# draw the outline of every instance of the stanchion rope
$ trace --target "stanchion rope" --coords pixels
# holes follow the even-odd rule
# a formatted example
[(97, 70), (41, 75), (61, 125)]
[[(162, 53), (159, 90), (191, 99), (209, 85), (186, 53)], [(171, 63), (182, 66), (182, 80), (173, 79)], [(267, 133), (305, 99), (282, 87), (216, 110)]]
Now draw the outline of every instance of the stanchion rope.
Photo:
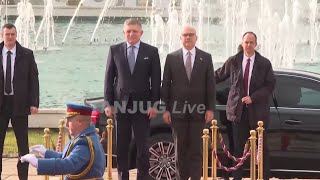
[[(220, 143), (222, 147), (223, 151), (228, 157), (234, 161), (239, 163), (240, 162), (242, 158), (238, 158), (233, 156), (229, 151), (226, 146), (224, 142), (224, 140), (221, 132), (219, 130), (218, 134), (219, 132)], [(244, 147), (243, 156), (243, 158), (248, 151), (249, 143), (249, 141), (247, 141)]]
[(243, 156), (245, 157), (239, 158), (241, 160), (233, 167), (229, 167), (223, 166), (218, 157), (215, 150), (213, 150), (213, 153), (216, 159), (218, 166), (219, 169), (222, 169), (229, 172), (232, 171), (237, 170), (244, 162), (250, 155), (250, 153), (251, 155), (250, 150)]

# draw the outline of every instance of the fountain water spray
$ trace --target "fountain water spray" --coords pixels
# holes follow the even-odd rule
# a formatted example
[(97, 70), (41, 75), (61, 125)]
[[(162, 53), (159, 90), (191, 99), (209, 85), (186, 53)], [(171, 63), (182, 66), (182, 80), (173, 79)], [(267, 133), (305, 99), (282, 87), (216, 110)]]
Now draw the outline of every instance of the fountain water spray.
[[(259, 51), (267, 57), (271, 59), (272, 63), (279, 67), (292, 67), (296, 52), (295, 34), (292, 33), (293, 25), (293, 20), (289, 12), (290, 9), (288, 5), (289, 1), (285, 2), (283, 19), (279, 15), (275, 10), (270, 8), (270, 0), (264, 0), (257, 1), (247, 0), (220, 0), (220, 3), (225, 11), (225, 15), (222, 19), (224, 26), (225, 54), (225, 58), (237, 52), (237, 48), (241, 40), (242, 35), (247, 31), (254, 31), (258, 36), (258, 43), (257, 50)], [(277, 7), (277, 11), (282, 7)], [(254, 15), (258, 13), (258, 17)]]
[(177, 42), (177, 37), (179, 37), (180, 28), (177, 26), (179, 23), (179, 17), (178, 12), (175, 7), (176, 0), (171, 0), (171, 2), (169, 5), (168, 11), (168, 15), (167, 28), (169, 36), (168, 43), (168, 52), (172, 52), (176, 50), (180, 47), (180, 44), (178, 40)]
[(100, 14), (96, 25), (93, 32), (90, 40), (90, 44), (92, 44), (92, 42), (94, 39), (95, 34), (99, 26), (99, 25), (101, 22), (107, 9), (108, 9), (115, 6), (117, 1), (115, 0), (106, 0), (106, 1), (102, 10)]
[(208, 48), (203, 47), (204, 43), (204, 29), (203, 24), (204, 26), (204, 20), (206, 11), (205, 0), (200, 0), (199, 4), (198, 5), (198, 32), (197, 30), (198, 40), (199, 48), (204, 50)]
[(6, 0), (4, 6), (1, 1), (0, 6), (0, 15), (1, 15), (0, 19), (1, 23), (0, 22), (1, 27), (5, 24), (7, 23), (7, 2)]
[[(301, 4), (300, 5), (299, 0), (293, 0), (292, 9), (292, 25), (293, 27), (292, 32), (293, 36), (300, 33), (299, 30), (300, 20), (301, 22), (302, 17)], [(296, 51), (297, 43), (301, 42), (300, 41), (299, 37), (293, 37), (293, 42), (292, 51), (294, 52), (293, 56), (294, 62), (296, 59)]]
[[(0, 6), (1, 22), (1, 27), (8, 22), (8, 18), (7, 13), (8, 15), (7, 11), (8, 13), (8, 0), (3, 0), (0, 2)], [(4, 12), (3, 14), (3, 9), (5, 6)]]
[(37, 46), (37, 41), (39, 36), (42, 30), (44, 32), (43, 35), (44, 35), (43, 40), (44, 40), (43, 49), (46, 50), (47, 50), (50, 45), (50, 35), (51, 35), (54, 46), (55, 44), (54, 33), (54, 29), (53, 10), (53, 5), (52, 0), (46, 0), (45, 5), (46, 3), (45, 8), (44, 15), (40, 24), (36, 37), (34, 41), (35, 45), (36, 48)]
[(85, 0), (81, 0), (78, 5), (70, 21), (66, 32), (62, 41), (62, 43), (63, 45), (67, 36), (71, 26), (74, 20), (74, 19), (78, 13), (78, 12), (80, 8), (83, 4)]
[(220, 0), (220, 2), (225, 9), (225, 18), (223, 19), (224, 23), (225, 37), (225, 57), (227, 57), (237, 52), (237, 48), (240, 42), (239, 37), (241, 37), (248, 27), (247, 22), (249, 4), (249, 0), (243, 0), (245, 1), (239, 0)]
[[(312, 62), (316, 56), (317, 45), (320, 37), (320, 26), (318, 22), (317, 6), (318, 4), (316, 0), (309, 0), (309, 7), (307, 11), (303, 8), (302, 0), (216, 0), (181, 0), (181, 10), (176, 8), (177, 0), (170, 0), (167, 8), (162, 8), (152, 1), (151, 13), (148, 6), (149, 0), (146, 2), (146, 13), (150, 15), (150, 27), (152, 35), (152, 39), (151, 44), (159, 47), (160, 53), (165, 54), (177, 50), (180, 46), (179, 39), (181, 27), (185, 25), (192, 25), (197, 28), (198, 40), (197, 47), (211, 52), (218, 53), (219, 58), (220, 46), (224, 46), (225, 54), (223, 60), (237, 52), (237, 48), (241, 40), (243, 33), (247, 31), (252, 31), (256, 33), (258, 37), (258, 43), (257, 50), (271, 60), (272, 64), (276, 67), (292, 68), (297, 58), (297, 49), (302, 46), (301, 42), (306, 35), (311, 35), (306, 38), (310, 40), (310, 44), (311, 58), (307, 61), (304, 58), (303, 62)], [(104, 14), (104, 10), (107, 9), (111, 0), (107, 0), (104, 9), (101, 13), (90, 42), (92, 42), (96, 30)], [(220, 21), (224, 24), (222, 34), (219, 29), (212, 28), (220, 28), (218, 24)], [(217, 35), (219, 39), (214, 39), (213, 33), (221, 33), (221, 36)], [(305, 25), (306, 29), (302, 32), (301, 25)], [(220, 5), (221, 9), (214, 9), (213, 6), (218, 7)], [(162, 17), (168, 15), (167, 21)], [(225, 11), (221, 14), (219, 10)], [(308, 17), (308, 24), (305, 22)], [(224, 43), (219, 43), (219, 41), (224, 41)], [(162, 10), (168, 10), (167, 13)], [(305, 12), (308, 12), (307, 17)]]
[(165, 33), (164, 35), (165, 28), (165, 24), (162, 18), (159, 14), (156, 14), (152, 17), (154, 18), (154, 22), (152, 30), (152, 44), (156, 46), (158, 46), (160, 51), (163, 51), (163, 48), (165, 40)]
[[(152, 34), (152, 40), (151, 44), (155, 46), (159, 47), (160, 53), (164, 47), (168, 47), (168, 52), (171, 52), (181, 47), (180, 42), (176, 40), (180, 35), (180, 31), (182, 26), (187, 25), (194, 25), (197, 29), (197, 33), (198, 37), (197, 46), (205, 50), (209, 49), (208, 45), (210, 37), (209, 25), (210, 21), (210, 13), (212, 13), (211, 7), (209, 5), (211, 1), (205, 0), (201, 0), (197, 2), (193, 0), (182, 0), (181, 5), (181, 11), (178, 11), (175, 6), (177, 1), (175, 0), (170, 0), (168, 7), (168, 19), (166, 24), (160, 14), (166, 14), (160, 11), (163, 10), (153, 1), (151, 10), (150, 15), (150, 26)], [(169, 36), (169, 39), (165, 38)], [(206, 18), (208, 20), (205, 22)]]
[(35, 19), (34, 12), (32, 6), (32, 4), (28, 1), (30, 0), (22, 0), (17, 4), (17, 8), (18, 16), (15, 22), (15, 24), (17, 32), (17, 39), (21, 44), (23, 46), (29, 48), (30, 46), (29, 42), (30, 38), (30, 30), (32, 31), (34, 36), (36, 35), (35, 32)]
[(317, 0), (309, 0), (309, 4), (310, 12), (309, 16), (310, 30), (310, 48), (311, 58), (311, 62), (314, 62), (315, 55), (318, 42), (319, 42), (319, 34), (320, 26), (318, 22), (316, 21), (317, 9)]
[(181, 0), (181, 19), (182, 23), (181, 21), (182, 26), (187, 25), (187, 24), (192, 25), (193, 12), (193, 8), (195, 5), (195, 1), (193, 0)]

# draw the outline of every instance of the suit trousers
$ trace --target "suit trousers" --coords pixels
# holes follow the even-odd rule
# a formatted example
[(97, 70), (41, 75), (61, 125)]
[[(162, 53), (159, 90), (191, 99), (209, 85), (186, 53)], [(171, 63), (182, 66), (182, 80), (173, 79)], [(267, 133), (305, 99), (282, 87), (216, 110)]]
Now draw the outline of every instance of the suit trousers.
[[(137, 180), (146, 180), (150, 179), (149, 172), (150, 165), (149, 162), (149, 154), (147, 141), (150, 133), (150, 121), (146, 113), (136, 112), (132, 113), (127, 110), (126, 112), (118, 112), (116, 116), (117, 137), (116, 142), (117, 140), (117, 157), (118, 179), (121, 180), (129, 180), (129, 157), (131, 161), (131, 157), (129, 155), (129, 146), (132, 139), (133, 134), (137, 149), (137, 159), (132, 160), (137, 163), (137, 169), (138, 171), (137, 176)], [(129, 101), (128, 104), (127, 109), (132, 109), (132, 101)]]
[(176, 172), (177, 180), (186, 180), (191, 176), (191, 180), (200, 180), (202, 175), (202, 140), (203, 130), (205, 126), (205, 119), (196, 119), (192, 117), (188, 112), (184, 118), (173, 118), (172, 120), (173, 138), (175, 146), (176, 162)]
[[(256, 130), (257, 126), (253, 127), (250, 126), (248, 113), (248, 109), (245, 105), (244, 107), (240, 122), (237, 122), (233, 123), (233, 133), (234, 149), (234, 153), (235, 157), (242, 157), (245, 143), (247, 142), (249, 137), (250, 137), (250, 130)], [(270, 179), (269, 178), (270, 171), (269, 162), (269, 153), (267, 145), (267, 137), (266, 133), (267, 127), (266, 125), (264, 132), (263, 147), (263, 171), (264, 180)], [(243, 167), (241, 167), (237, 170), (233, 172), (234, 180), (241, 180), (243, 176)], [(249, 157), (246, 161), (247, 162), (251, 161)]]
[[(2, 107), (0, 115), (0, 151), (1, 155), (0, 168), (0, 172), (2, 172), (2, 157), (5, 137), (8, 126), (10, 120), (11, 118), (11, 123), (15, 134), (18, 147), (18, 153), (19, 157), (29, 153), (28, 140), (28, 116), (21, 116), (17, 117), (13, 115), (13, 110), (14, 106), (13, 101), (13, 96), (4, 96), (3, 106)], [(19, 159), (17, 165), (19, 179), (22, 180), (27, 180), (28, 178), (28, 170), (29, 164), (27, 163), (21, 163)]]

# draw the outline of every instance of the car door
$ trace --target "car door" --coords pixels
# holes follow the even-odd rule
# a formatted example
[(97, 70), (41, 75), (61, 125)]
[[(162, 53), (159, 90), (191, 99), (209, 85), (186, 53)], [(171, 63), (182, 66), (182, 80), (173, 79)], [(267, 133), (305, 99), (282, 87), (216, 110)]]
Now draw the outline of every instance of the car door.
[(230, 139), (228, 138), (232, 138), (232, 122), (228, 121), (226, 115), (226, 106), (229, 92), (230, 88), (230, 79), (228, 79), (224, 81), (217, 84), (216, 87), (216, 111), (214, 115), (214, 118), (218, 120), (218, 124), (219, 130), (223, 135), (224, 137), (225, 143), (232, 152), (233, 150), (233, 142), (228, 140)]
[(318, 143), (320, 136), (320, 84), (318, 79), (296, 75), (280, 74), (277, 77), (277, 85), (275, 91), (275, 96), (278, 102), (278, 106), (281, 130), (278, 139), (279, 142), (277, 147), (271, 147), (272, 151), (271, 152), (272, 160), (271, 164), (273, 171), (283, 171), (292, 172), (292, 170), (299, 173), (314, 177), (320, 176), (319, 164), (320, 158), (320, 143)]

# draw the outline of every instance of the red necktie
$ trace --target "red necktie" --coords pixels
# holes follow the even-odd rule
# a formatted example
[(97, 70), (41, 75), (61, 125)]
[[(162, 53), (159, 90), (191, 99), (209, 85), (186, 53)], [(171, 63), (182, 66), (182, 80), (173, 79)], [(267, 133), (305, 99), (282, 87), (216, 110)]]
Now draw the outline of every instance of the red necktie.
[(249, 77), (250, 63), (250, 59), (247, 59), (247, 61), (244, 74), (244, 85), (245, 95), (248, 96), (249, 94), (248, 95), (249, 81)]

